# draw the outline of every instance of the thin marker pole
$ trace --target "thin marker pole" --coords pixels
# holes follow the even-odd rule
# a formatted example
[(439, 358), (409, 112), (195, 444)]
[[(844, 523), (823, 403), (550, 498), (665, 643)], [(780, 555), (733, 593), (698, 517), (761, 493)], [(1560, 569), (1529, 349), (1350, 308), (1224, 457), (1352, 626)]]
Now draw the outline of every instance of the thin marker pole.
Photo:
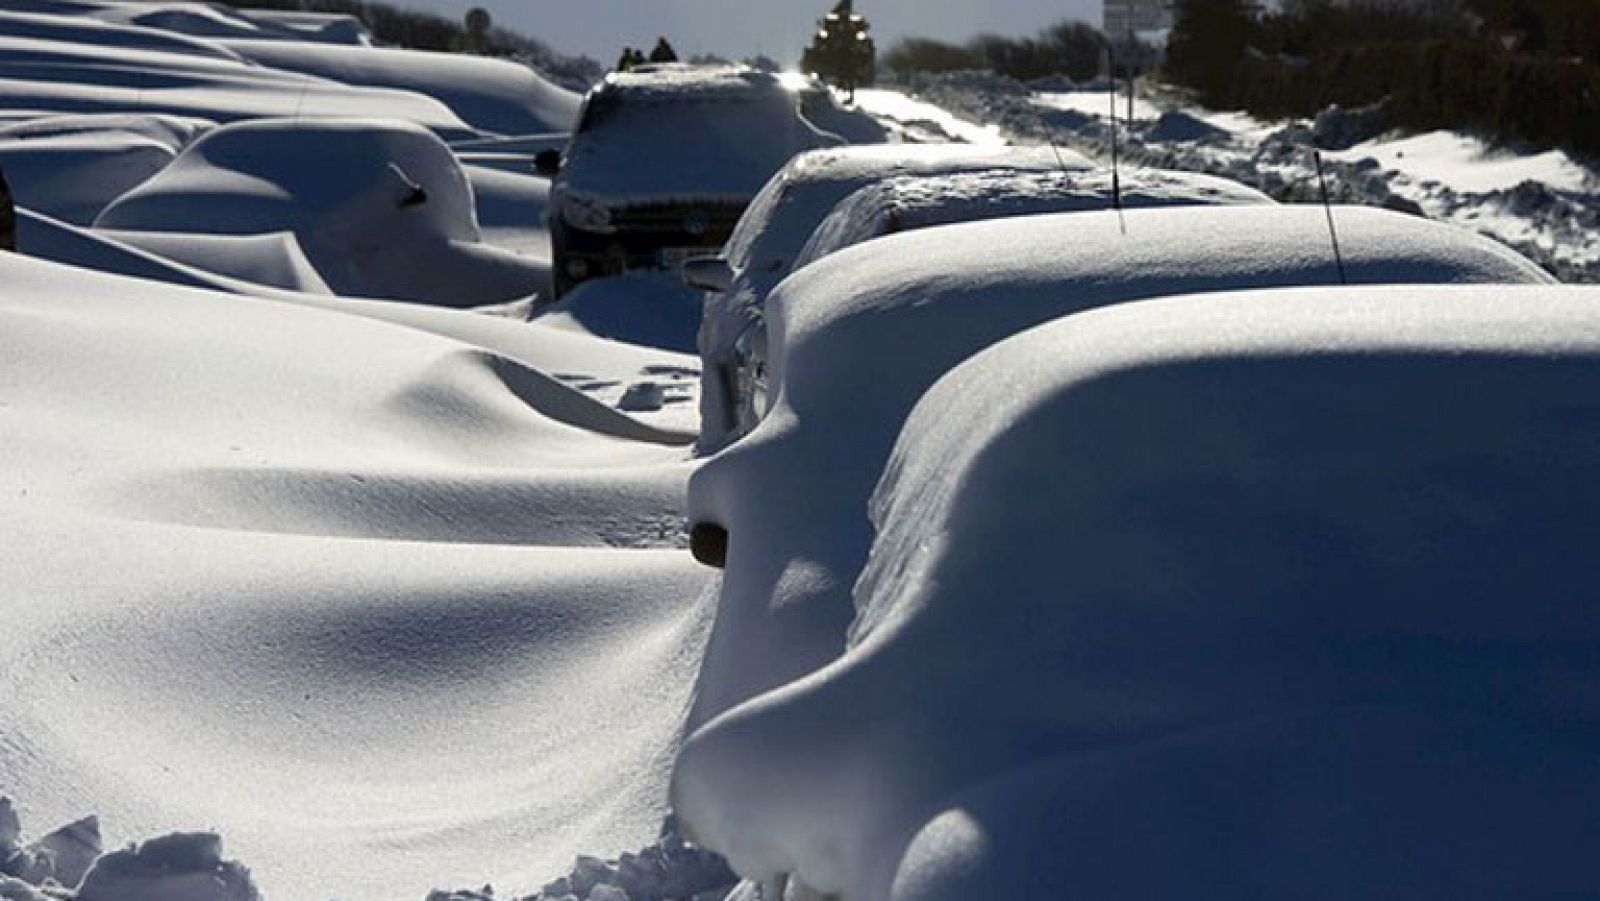
[(1331, 203), (1320, 152), (1312, 150), (1319, 185), (1321, 200), (1325, 213), (1333, 251), (1335, 258), (1341, 285), (1348, 285), (1348, 279), (1332, 212)]

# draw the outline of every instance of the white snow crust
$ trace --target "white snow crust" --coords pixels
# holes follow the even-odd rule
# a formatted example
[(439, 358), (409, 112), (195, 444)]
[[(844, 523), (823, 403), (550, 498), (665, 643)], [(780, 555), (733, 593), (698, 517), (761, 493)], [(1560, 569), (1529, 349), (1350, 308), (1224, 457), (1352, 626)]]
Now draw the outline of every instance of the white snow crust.
[(1582, 896), (1600, 887), (1589, 858), (1596, 800), (1595, 616), (1590, 541), (1600, 504), (1589, 475), (1600, 440), (1600, 408), (1587, 386), (1600, 372), (1600, 293), (1582, 287), (1321, 287), (1149, 300), (1068, 317), (995, 345), (944, 377), (913, 410), (871, 505), (878, 538), (858, 584), (848, 648), (824, 668), (734, 709), (692, 737), (679, 759), (673, 799), (691, 829), (749, 877), (790, 873), (810, 888), (859, 900), (993, 897), (1371, 897), (1404, 885), (1415, 896)]

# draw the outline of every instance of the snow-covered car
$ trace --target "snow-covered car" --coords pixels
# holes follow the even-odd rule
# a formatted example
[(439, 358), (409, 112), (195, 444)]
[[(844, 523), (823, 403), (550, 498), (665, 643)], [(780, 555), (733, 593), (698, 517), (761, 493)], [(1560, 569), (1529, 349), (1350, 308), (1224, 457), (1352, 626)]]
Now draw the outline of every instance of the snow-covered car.
[[(1322, 207), (1261, 205), (1171, 207), (1113, 212), (1051, 214), (927, 228), (855, 245), (798, 271), (776, 289), (766, 309), (770, 408), (754, 431), (709, 459), (690, 480), (691, 547), (701, 561), (724, 566), (717, 620), (703, 667), (691, 726), (827, 663), (842, 651), (853, 610), (849, 589), (865, 561), (872, 534), (867, 501), (905, 416), (927, 387), (962, 360), (996, 341), (1051, 319), (1110, 304), (1176, 294), (1296, 285), (1339, 285), (1341, 278)], [(1352, 285), (1383, 283), (1550, 283), (1550, 276), (1506, 247), (1458, 228), (1373, 208), (1334, 207), (1345, 277)]]
[(1255, 291), (1133, 302), (1045, 324), (991, 347), (942, 378), (912, 410), (871, 504), (877, 538), (859, 583), (847, 651), (824, 669), (727, 714), (689, 739), (678, 761), (673, 805), (695, 835), (749, 878), (791, 875), (821, 895), (875, 901), (974, 898), (1152, 898), (1591, 897), (1600, 892), (1592, 857), (1600, 756), (1600, 616), (1592, 542), (1600, 527), (1600, 291), (1584, 286), (1386, 286)]
[(796, 268), (795, 262), (814, 230), (840, 201), (865, 186), (891, 177), (989, 171), (1053, 171), (1090, 169), (1093, 162), (1069, 150), (1043, 146), (1002, 147), (954, 143), (946, 144), (862, 144), (820, 149), (797, 155), (766, 183), (735, 226), (721, 255), (687, 260), (682, 269), (686, 283), (706, 293), (699, 342), (702, 360), (701, 437), (696, 449), (703, 454), (714, 452), (748, 429), (749, 422), (741, 424), (734, 375), (739, 358), (747, 356), (737, 345), (760, 319), (760, 310), (771, 290)]
[(427, 128), (398, 120), (310, 117), (244, 120), (211, 129), (187, 145), (171, 163), (106, 206), (94, 220), (95, 228), (113, 232), (119, 241), (217, 272), (286, 287), (321, 285), (339, 295), (416, 301), (445, 306), (469, 307), (521, 299), (541, 291), (549, 274), (543, 262), (484, 243), (468, 176), (448, 146)]
[(716, 252), (727, 239), (739, 217), (767, 180), (798, 152), (838, 143), (840, 138), (818, 129), (801, 114), (798, 91), (778, 75), (736, 66), (672, 65), (649, 66), (609, 75), (585, 97), (575, 131), (552, 186), (549, 216), (557, 297), (585, 279), (640, 269), (671, 269), (691, 256)]
[[(1110, 209), (1119, 184), (1122, 207), (1257, 204), (1274, 203), (1266, 194), (1229, 180), (1202, 174), (1143, 169), (1114, 173), (1110, 170), (1020, 167), (895, 176), (867, 184), (840, 201), (815, 228), (802, 248), (794, 255), (790, 272), (853, 244), (889, 234), (952, 223), (1048, 213)], [(714, 349), (702, 352), (703, 408), (714, 403), (719, 408), (703, 416), (701, 450), (723, 446), (753, 428), (764, 403), (765, 330), (759, 307), (741, 303), (751, 295), (734, 292), (730, 303), (716, 299), (715, 323), (702, 322), (702, 340)], [(704, 373), (716, 371), (715, 385)], [(1037, 148), (1029, 154), (1038, 161)], [(723, 336), (733, 332), (731, 343)]]

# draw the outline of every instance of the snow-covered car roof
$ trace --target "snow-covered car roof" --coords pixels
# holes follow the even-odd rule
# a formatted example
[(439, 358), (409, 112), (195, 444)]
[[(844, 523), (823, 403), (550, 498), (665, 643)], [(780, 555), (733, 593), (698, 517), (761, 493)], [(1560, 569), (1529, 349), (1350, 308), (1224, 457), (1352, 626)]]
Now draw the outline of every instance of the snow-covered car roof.
[(996, 170), (896, 177), (865, 186), (839, 203), (814, 232), (793, 263), (796, 270), (842, 248), (886, 234), (946, 224), (1033, 214), (1108, 209), (1114, 201), (1114, 183), (1120, 184), (1120, 202), (1124, 208), (1185, 205), (1272, 204), (1271, 198), (1257, 190), (1226, 179), (1201, 174), (1150, 169), (1131, 169), (1116, 173), (1104, 168), (1091, 170)]
[[(871, 537), (866, 504), (904, 418), (925, 390), (947, 371), (984, 347), (1038, 324), (1085, 310), (1148, 298), (1250, 288), (1339, 285), (1340, 279), (1322, 207), (1261, 205), (1145, 208), (1116, 213), (1061, 213), (942, 226), (893, 235), (849, 247), (793, 274), (776, 289), (767, 307), (767, 376), (773, 406), (754, 430), (709, 459), (690, 480), (690, 523), (720, 525), (728, 534), (718, 635), (708, 651), (692, 726), (700, 725), (738, 702), (822, 666), (842, 649), (852, 608), (848, 587), (864, 563)], [(1334, 207), (1347, 277), (1353, 286), (1387, 283), (1550, 284), (1552, 277), (1502, 245), (1455, 227), (1373, 208)]]
[(796, 153), (838, 142), (835, 138), (816, 129), (799, 114), (797, 96), (774, 75), (740, 67), (657, 66), (626, 73), (613, 73), (586, 98), (577, 129), (557, 181), (557, 193), (604, 207), (616, 208), (655, 203), (748, 203), (766, 181)]
[[(878, 535), (854, 597), (860, 610), (845, 652), (825, 668), (718, 719), (686, 742), (675, 777), (674, 808), (703, 844), (726, 854), (740, 873), (791, 872), (820, 894), (860, 897), (910, 871), (923, 897), (1316, 896), (1364, 897), (1404, 884), (1472, 886), (1492, 894), (1581, 895), (1595, 884), (1587, 837), (1600, 790), (1590, 738), (1600, 645), (1592, 538), (1600, 529), (1600, 395), (1600, 292), (1593, 288), (1490, 286), (1289, 289), (1153, 300), (1067, 317), (990, 347), (928, 390), (907, 422), (873, 503)], [(1435, 853), (1438, 848), (1492, 848), (1538, 847), (1533, 855)], [(1037, 867), (1067, 848), (1073, 866)]]
[(797, 155), (766, 184), (748, 207), (729, 238), (723, 254), (731, 271), (733, 291), (707, 294), (698, 345), (703, 361), (701, 453), (715, 451), (732, 438), (722, 370), (741, 334), (756, 320), (769, 292), (795, 268), (798, 255), (816, 228), (839, 202), (861, 187), (889, 177), (967, 172), (1084, 170), (1094, 166), (1088, 159), (1069, 150), (1040, 145), (1018, 147), (951, 143), (851, 145), (814, 150)]
[[(864, 185), (895, 176), (928, 175), (991, 170), (1025, 170), (1048, 171), (1089, 169), (1094, 163), (1070, 150), (1039, 145), (1011, 147), (951, 143), (947, 144), (878, 144), (831, 147), (798, 154), (771, 179), (753, 202), (730, 239), (725, 254), (736, 271), (753, 268), (761, 272), (788, 272), (813, 230), (837, 203)], [(770, 281), (769, 289), (781, 276)]]

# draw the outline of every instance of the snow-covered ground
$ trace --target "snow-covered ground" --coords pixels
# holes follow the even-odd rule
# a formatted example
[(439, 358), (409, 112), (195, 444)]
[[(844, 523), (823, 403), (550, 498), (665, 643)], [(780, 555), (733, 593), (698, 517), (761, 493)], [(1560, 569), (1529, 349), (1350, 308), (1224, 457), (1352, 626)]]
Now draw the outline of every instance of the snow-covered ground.
[[(1137, 98), (1128, 124), (1126, 94), (1115, 101), (1123, 160), (1133, 164), (1207, 172), (1250, 184), (1281, 200), (1315, 201), (1319, 194), (1312, 151), (1320, 148), (1333, 200), (1404, 209), (1485, 233), (1519, 250), (1565, 281), (1600, 282), (1600, 170), (1557, 150), (1528, 154), (1489, 146), (1475, 136), (1450, 132), (1407, 134), (1385, 130), (1380, 115), (1332, 110), (1314, 121), (1264, 122), (1240, 113), (1210, 111), (1183, 104), (1168, 93), (1147, 93)], [(1033, 92), (1020, 83), (991, 75), (960, 73), (931, 79), (920, 85), (920, 96), (969, 122), (988, 123), (1008, 138), (1023, 142), (1054, 141), (1103, 159), (1109, 157), (1111, 101), (1105, 90)]]
[[(35, 901), (78, 887), (78, 901), (392, 901), (492, 882), (493, 887), (436, 898), (526, 897), (604, 901), (719, 894), (733, 874), (664, 816), (685, 724), (721, 702), (702, 667), (724, 581), (690, 561), (685, 530), (700, 386), (695, 297), (657, 278), (597, 281), (547, 305), (549, 181), (533, 173), (536, 153), (564, 145), (578, 97), (514, 64), (377, 47), (351, 17), (243, 11), (182, 0), (8, 0), (0, 12), (0, 162), (19, 201), (19, 254), (0, 253), (0, 734), (0, 862), (0, 900)], [(1514, 231), (1538, 260), (1593, 271), (1593, 176), (1561, 155), (1492, 159), (1465, 137), (1360, 135), (1327, 155), (1344, 197), (1392, 196), (1460, 222)], [(857, 103), (901, 140), (988, 143), (1046, 135), (1100, 153), (1099, 94), (1036, 95), (959, 79), (921, 101), (891, 90), (862, 90)], [(1233, 175), (1280, 196), (1305, 194), (1304, 134), (1233, 115), (1172, 112), (1159, 98), (1136, 106), (1134, 160)], [(1011, 319), (984, 315), (983, 326), (944, 333), (962, 352), (925, 360), (916, 385), (884, 377), (873, 390), (904, 388), (891, 417), (871, 421), (872, 446), (833, 443), (827, 414), (809, 421), (819, 451), (789, 447), (813, 467), (850, 456), (815, 492), (756, 484), (739, 499), (767, 519), (848, 502), (854, 556), (866, 554), (865, 496), (916, 393)], [(1268, 284), (1288, 265), (1328, 278), (1319, 220), (1296, 214), (1293, 261), (1267, 258), (1284, 229), (1219, 227)], [(768, 572), (727, 576), (800, 594), (822, 586), (842, 605), (857, 568), (782, 562)], [(904, 564), (900, 539), (869, 568), (862, 635), (901, 614), (880, 573)], [(833, 858), (808, 846), (787, 862), (744, 854), (749, 873), (804, 866), (818, 887), (846, 885)], [(1105, 232), (1105, 251), (1078, 247), (1112, 285), (1129, 270), (1156, 274), (1166, 256), (1118, 267), (1130, 244)], [(723, 800), (748, 776), (760, 784), (738, 803), (761, 805), (781, 764), (752, 776), (743, 757), (713, 793)], [(981, 240), (943, 289), (998, 278)], [(776, 816), (725, 844), (732, 850), (794, 838)], [(1053, 260), (1072, 223), (1048, 240), (1003, 240), (1009, 254)], [(1492, 244), (1484, 265), (1508, 280), (1540, 275)], [(891, 803), (848, 827), (919, 824)], [(911, 256), (876, 260), (901, 281), (927, 269)], [(1404, 247), (1367, 247), (1352, 231), (1351, 266)], [(875, 255), (863, 242), (810, 282)], [(824, 762), (851, 732), (816, 730)], [(881, 759), (865, 753), (838, 773), (875, 775)], [(959, 422), (980, 425), (1010, 401), (1003, 396)], [(827, 300), (847, 304), (858, 286), (842, 275)], [(938, 410), (913, 417), (936, 448)], [(868, 665), (865, 641), (853, 641), (844, 668)], [(814, 793), (825, 814), (839, 797), (830, 781)], [(703, 753), (684, 784), (706, 787)], [(768, 688), (770, 660), (743, 673)], [(902, 247), (938, 245), (929, 228)], [(829, 495), (849, 469), (853, 495)], [(896, 467), (921, 466), (902, 448)]]

